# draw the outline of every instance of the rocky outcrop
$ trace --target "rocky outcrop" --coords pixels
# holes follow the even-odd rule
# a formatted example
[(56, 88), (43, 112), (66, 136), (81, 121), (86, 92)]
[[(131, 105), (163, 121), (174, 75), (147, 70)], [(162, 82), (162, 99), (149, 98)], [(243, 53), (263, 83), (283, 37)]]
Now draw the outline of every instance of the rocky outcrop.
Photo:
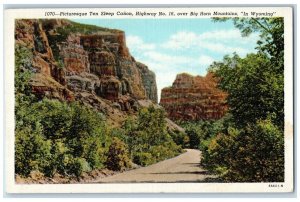
[(126, 118), (127, 114), (136, 112), (139, 106), (138, 100), (142, 99), (157, 103), (157, 91), (155, 78), (155, 74), (144, 65), (136, 61), (131, 55), (126, 45), (125, 34), (123, 31), (96, 27), (88, 27), (88, 32), (85, 26), (66, 20), (48, 19), (50, 20), (17, 20), (16, 25), (15, 36), (16, 44), (26, 48), (31, 51), (33, 56), (32, 67), (34, 73), (30, 82), (33, 92), (40, 98), (46, 97), (69, 101), (77, 100), (93, 107), (99, 111), (103, 112), (111, 123), (117, 124)]
[(160, 103), (166, 110), (170, 119), (175, 120), (206, 120), (217, 119), (221, 118), (225, 114), (227, 110), (226, 100), (227, 94), (217, 88), (217, 80), (212, 73), (208, 73), (205, 77), (198, 76), (194, 76), (184, 73), (177, 75), (177, 76), (172, 86), (162, 89)]
[(15, 31), (15, 46), (25, 48), (32, 52), (32, 56), (31, 67), (34, 74), (31, 80), (31, 86), (35, 94), (39, 97), (53, 97), (62, 100), (73, 100), (73, 93), (66, 88), (66, 80), (64, 70), (58, 67), (57, 63), (54, 58), (51, 48), (49, 45), (48, 39), (46, 34), (42, 27), (41, 23), (37, 20), (16, 20)]
[(63, 64), (61, 64), (65, 69), (67, 74), (79, 74), (83, 72), (90, 72), (90, 65), (89, 61), (88, 52), (84, 50), (82, 46), (80, 44), (80, 37), (72, 34), (70, 35), (69, 35), (66, 42), (63, 42), (59, 44), (60, 55), (62, 59)]
[(150, 71), (147, 66), (141, 63), (137, 62), (137, 66), (140, 72), (142, 79), (143, 84), (146, 91), (146, 95), (148, 98), (156, 103), (157, 103), (158, 100), (157, 95), (157, 89), (156, 80), (154, 72)]

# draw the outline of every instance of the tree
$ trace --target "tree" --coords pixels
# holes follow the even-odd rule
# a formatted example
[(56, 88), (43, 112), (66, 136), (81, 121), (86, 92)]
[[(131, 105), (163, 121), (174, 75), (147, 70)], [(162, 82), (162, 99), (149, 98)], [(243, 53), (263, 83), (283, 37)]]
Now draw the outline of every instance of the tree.
[(274, 72), (269, 58), (264, 54), (257, 53), (259, 54), (250, 54), (245, 58), (241, 58), (236, 54), (232, 57), (225, 57), (223, 62), (215, 63), (210, 67), (212, 71), (214, 71), (216, 76), (220, 78), (219, 83), (219, 87), (229, 93), (228, 94), (227, 102), (231, 109), (229, 109), (233, 116), (237, 125), (243, 127), (250, 123), (254, 123), (258, 120), (262, 120), (270, 117), (283, 131), (284, 117), (284, 113), (283, 106), (284, 102), (283, 97), (283, 91), (284, 79), (282, 74), (278, 74)]
[(204, 154), (205, 159), (202, 161), (207, 167), (221, 175), (224, 180), (228, 182), (280, 182), (284, 181), (284, 143), (281, 132), (278, 127), (274, 126), (270, 120), (266, 120), (262, 121), (257, 121), (257, 123), (249, 125), (243, 129), (228, 128), (228, 132), (219, 134), (211, 140), (207, 150)]
[[(210, 69), (215, 72), (216, 76), (220, 78), (219, 86), (229, 93), (228, 102), (231, 111), (236, 121), (241, 123), (242, 127), (247, 123), (254, 123), (258, 120), (270, 117), (275, 124), (283, 131), (284, 125), (284, 74), (284, 23), (283, 18), (232, 18), (234, 24), (241, 32), (243, 36), (248, 36), (254, 32), (260, 32), (260, 39), (257, 41), (259, 53), (255, 54), (251, 54), (243, 59), (235, 54), (232, 58), (225, 56), (223, 62), (213, 64)], [(214, 18), (215, 21), (222, 21), (229, 20), (229, 18)]]
[(165, 117), (165, 113), (163, 109), (155, 109), (153, 105), (148, 108), (144, 108), (139, 111), (138, 118), (138, 130), (143, 131), (146, 137), (145, 136), (145, 141), (150, 145), (157, 145), (162, 143), (167, 140), (166, 139), (168, 133), (167, 132), (167, 127)]
[(131, 163), (129, 158), (128, 155), (128, 151), (124, 142), (123, 142), (119, 139), (115, 137), (112, 140), (112, 144), (110, 145), (109, 150), (107, 155), (107, 159), (106, 164), (108, 169), (119, 171), (119, 170), (123, 170), (126, 168), (131, 167)]
[[(216, 62), (211, 65), (210, 70), (214, 72), (219, 79), (219, 87), (228, 93), (227, 101), (229, 106), (229, 111), (232, 115), (232, 127), (227, 127), (227, 131), (222, 131), (205, 144), (203, 155), (203, 164), (209, 169), (215, 171), (220, 174), (223, 180), (233, 182), (282, 182), (284, 179), (284, 77), (283, 73), (284, 71), (284, 46), (283, 18), (262, 18), (258, 19), (252, 18), (234, 18), (233, 21), (235, 26), (241, 30), (243, 36), (247, 36), (253, 32), (260, 32), (260, 39), (257, 43), (258, 54), (248, 54), (244, 59), (235, 54), (231, 57), (225, 56), (222, 62)], [(228, 18), (214, 19), (220, 21), (228, 20)]]
[(257, 49), (262, 52), (266, 53), (270, 58), (272, 65), (273, 69), (279, 73), (283, 73), (284, 67), (284, 20), (282, 17), (266, 18), (235, 18), (214, 18), (215, 21), (226, 21), (232, 19), (234, 24), (241, 32), (242, 36), (246, 37), (255, 32), (260, 32), (260, 38), (257, 42), (258, 46)]

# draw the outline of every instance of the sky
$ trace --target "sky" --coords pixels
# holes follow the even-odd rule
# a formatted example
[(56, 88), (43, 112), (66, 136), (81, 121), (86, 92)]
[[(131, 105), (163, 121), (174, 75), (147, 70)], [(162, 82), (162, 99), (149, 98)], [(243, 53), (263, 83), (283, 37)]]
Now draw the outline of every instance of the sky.
[(253, 34), (248, 37), (242, 37), (239, 30), (235, 27), (231, 21), (223, 22), (214, 22), (208, 18), (200, 18), (196, 19), (71, 19), (79, 23), (90, 24), (110, 28), (124, 30), (126, 37), (126, 43), (132, 56), (138, 61), (147, 65), (149, 69), (155, 72), (158, 91), (158, 97), (160, 98), (161, 89), (165, 87), (171, 86), (177, 74), (185, 72), (194, 75), (200, 75), (205, 76), (209, 65), (216, 61), (221, 61), (225, 55), (231, 55), (235, 52), (242, 57), (249, 53), (256, 52), (255, 48), (258, 38), (258, 34)]

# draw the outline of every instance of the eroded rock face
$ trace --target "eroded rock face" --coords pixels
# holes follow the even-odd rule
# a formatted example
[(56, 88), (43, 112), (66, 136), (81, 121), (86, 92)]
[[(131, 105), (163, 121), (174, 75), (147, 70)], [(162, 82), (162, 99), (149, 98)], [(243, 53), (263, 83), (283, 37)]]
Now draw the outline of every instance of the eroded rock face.
[(154, 72), (150, 71), (147, 66), (141, 63), (137, 62), (137, 66), (140, 72), (143, 84), (146, 91), (146, 94), (147, 98), (157, 103), (158, 100), (157, 95), (157, 89), (156, 80)]
[(130, 54), (126, 45), (125, 32), (118, 30), (102, 29), (89, 34), (78, 31), (78, 26), (76, 32), (66, 32), (65, 27), (73, 26), (72, 22), (67, 20), (60, 20), (51, 19), (47, 20), (16, 20), (15, 40), (17, 45), (23, 46), (32, 51), (33, 57), (32, 65), (34, 70), (34, 75), (31, 81), (32, 92), (41, 98), (46, 97), (70, 101), (79, 100), (86, 104), (91, 106), (102, 112), (113, 122), (126, 118), (126, 113), (135, 112), (138, 108), (137, 101), (141, 99), (149, 99), (156, 103), (157, 101), (157, 91), (155, 78), (155, 74), (149, 70), (146, 66), (141, 63), (136, 62)]
[(45, 96), (48, 97), (54, 97), (61, 100), (73, 100), (73, 96), (71, 92), (65, 87), (66, 84), (65, 73), (63, 69), (59, 68), (55, 60), (46, 34), (41, 24), (38, 20), (16, 20), (15, 29), (15, 45), (26, 49), (32, 52), (33, 57), (31, 62), (33, 70), (35, 74), (32, 79), (31, 84), (34, 93), (41, 97)]
[(208, 73), (205, 77), (197, 76), (192, 76), (188, 74), (185, 73), (177, 75), (177, 76), (172, 86), (162, 89), (160, 104), (165, 108), (171, 120), (204, 120), (219, 119), (224, 116), (227, 110), (226, 100), (227, 94), (217, 88), (217, 81), (214, 77), (212, 73)]
[(66, 71), (69, 75), (75, 74), (79, 74), (83, 72), (90, 72), (90, 65), (88, 56), (88, 52), (84, 50), (82, 46), (80, 44), (80, 37), (77, 35), (70, 34), (72, 35), (69, 35), (66, 42), (63, 42), (59, 44), (60, 55), (63, 61), (63, 65)]

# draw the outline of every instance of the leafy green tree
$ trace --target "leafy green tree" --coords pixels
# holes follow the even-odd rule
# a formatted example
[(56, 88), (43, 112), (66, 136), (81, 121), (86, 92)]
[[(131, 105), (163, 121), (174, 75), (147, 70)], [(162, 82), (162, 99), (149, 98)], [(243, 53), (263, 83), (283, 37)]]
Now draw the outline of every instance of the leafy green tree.
[(245, 58), (241, 58), (237, 55), (230, 57), (225, 57), (223, 62), (215, 63), (209, 68), (214, 72), (216, 76), (220, 78), (219, 87), (229, 93), (227, 100), (230, 107), (230, 111), (235, 121), (239, 126), (243, 127), (250, 123), (254, 123), (260, 119), (265, 119), (269, 117), (283, 130), (284, 115), (283, 104), (284, 103), (283, 96), (283, 89), (284, 81), (283, 74), (277, 74), (273, 69), (271, 62), (267, 56), (263, 54), (250, 54)]
[[(234, 26), (241, 30), (243, 36), (247, 36), (254, 32), (260, 32), (260, 38), (257, 44), (258, 54), (249, 54), (244, 58), (240, 58), (236, 53), (231, 57), (225, 56), (222, 62), (212, 64), (210, 68), (219, 79), (219, 87), (228, 93), (227, 101), (229, 106), (229, 110), (232, 115), (232, 123), (222, 128), (227, 128), (227, 131), (222, 130), (202, 145), (203, 151), (203, 157), (202, 162), (204, 166), (220, 174), (223, 180), (231, 182), (282, 182), (284, 178), (284, 77), (283, 73), (284, 69), (284, 29), (283, 18), (233, 18)], [(226, 18), (216, 19), (218, 21), (229, 20)]]
[[(228, 81), (228, 77), (233, 76), (238, 77), (243, 76), (247, 82), (250, 81), (248, 87), (252, 91), (258, 89), (257, 96), (250, 97), (251, 100), (257, 98), (258, 102), (257, 108), (261, 108), (261, 110), (271, 117), (275, 124), (279, 126), (283, 131), (284, 123), (284, 19), (281, 17), (275, 17), (273, 18), (214, 18), (215, 21), (224, 21), (232, 19), (235, 26), (240, 29), (243, 36), (248, 36), (252, 33), (256, 32), (260, 33), (260, 38), (257, 42), (258, 46), (257, 48), (259, 52), (256, 56), (252, 55), (242, 60), (236, 55), (232, 58), (227, 57), (223, 60), (223, 65), (231, 67), (232, 71), (220, 71), (218, 76), (221, 77), (221, 86), (224, 89), (233, 87), (233, 85), (237, 85), (241, 80), (236, 82)], [(245, 92), (247, 89), (242, 88), (239, 91)], [(222, 64), (213, 64), (214, 68)], [(225, 73), (232, 73), (226, 77)], [(241, 98), (246, 94), (245, 93), (239, 97)], [(259, 87), (253, 87), (253, 85), (257, 85)], [(270, 109), (272, 104), (274, 109)], [(264, 119), (266, 115), (263, 117), (258, 117)], [(234, 107), (234, 104), (229, 106)], [(241, 66), (240, 68), (236, 66)]]
[(162, 143), (167, 140), (166, 139), (168, 133), (167, 132), (167, 127), (165, 118), (165, 114), (164, 110), (159, 108), (155, 110), (154, 106), (152, 106), (148, 108), (143, 108), (139, 111), (138, 118), (138, 130), (146, 132), (145, 133), (145, 141), (150, 145), (157, 145)]
[(50, 141), (43, 137), (42, 133), (43, 133), (42, 127), (38, 123), (35, 130), (33, 130), (29, 127), (25, 127), (16, 131), (15, 142), (15, 172), (22, 175), (29, 175), (32, 170), (38, 170), (46, 174), (50, 174), (49, 170), (51, 169), (51, 161), (52, 157), (51, 152), (51, 141)]
[(119, 139), (115, 137), (112, 140), (112, 144), (110, 145), (109, 150), (107, 155), (107, 159), (106, 164), (107, 168), (108, 168), (112, 170), (123, 170), (126, 168), (127, 168), (131, 167), (131, 163), (128, 155), (128, 151), (125, 144)]
[(19, 102), (21, 98), (21, 96), (29, 95), (31, 93), (31, 89), (29, 85), (29, 81), (31, 76), (32, 76), (32, 61), (33, 57), (32, 53), (29, 48), (23, 46), (17, 45), (15, 47), (15, 93), (18, 99), (15, 101)]
[(181, 147), (176, 145), (173, 140), (167, 129), (167, 126), (165, 118), (166, 117), (165, 113), (162, 109), (151, 106), (148, 108), (141, 108), (138, 113), (136, 117), (130, 117), (126, 120), (121, 129), (114, 129), (112, 132), (112, 136), (121, 139), (128, 147), (130, 157), (134, 163), (141, 165), (148, 165), (164, 159), (173, 157), (181, 152)]
[(272, 64), (273, 70), (279, 73), (283, 73), (284, 67), (284, 20), (282, 17), (264, 18), (241, 18), (235, 17), (237, 18), (212, 18), (216, 21), (223, 21), (232, 20), (234, 24), (241, 32), (242, 36), (246, 37), (253, 33), (257, 32), (260, 33), (260, 38), (257, 42), (258, 46), (257, 49), (267, 54), (270, 58)]
[[(78, 175), (83, 172), (104, 167), (105, 157), (105, 143), (108, 138), (108, 132), (102, 115), (95, 111), (78, 103), (69, 103), (52, 100), (44, 99), (39, 102), (35, 102), (26, 108), (23, 117), (18, 120), (19, 125), (16, 131), (16, 136), (18, 140), (22, 141), (22, 145), (16, 140), (16, 165), (20, 165), (20, 169), (16, 169), (16, 173), (23, 174), (29, 174), (21, 171), (23, 169), (32, 170), (37, 169), (49, 176), (57, 172), (64, 175)], [(45, 152), (49, 150), (50, 156), (45, 156), (41, 150), (34, 149), (30, 151), (30, 146), (34, 141), (27, 136), (27, 132), (23, 130), (30, 130), (32, 134), (37, 134), (33, 137), (40, 138), (35, 141), (45, 141), (50, 148), (50, 150), (45, 149)], [(28, 162), (31, 158), (36, 159), (35, 162), (44, 162), (48, 164), (46, 166), (41, 163), (36, 163), (34, 168), (31, 164), (27, 165), (22, 155), (27, 155)], [(28, 151), (23, 150), (23, 145), (28, 145)], [(39, 144), (44, 147), (42, 143)]]
[(17, 44), (15, 47), (15, 111), (16, 125), (16, 129), (22, 128), (23, 126), (23, 118), (26, 117), (27, 113), (27, 109), (34, 100), (34, 95), (31, 94), (31, 88), (29, 84), (30, 79), (32, 76), (32, 61), (33, 57), (32, 53), (29, 48), (22, 46), (21, 46)]
[(245, 129), (241, 129), (229, 128), (227, 133), (223, 134), (224, 133), (219, 134), (212, 139), (203, 155), (204, 155), (202, 163), (208, 168), (215, 171), (220, 174), (225, 181), (232, 182), (280, 182), (284, 181), (284, 151), (283, 153), (284, 146), (283, 135), (279, 129), (275, 126), (274, 126), (270, 120), (266, 120), (262, 121), (259, 121), (255, 124), (248, 125)]

